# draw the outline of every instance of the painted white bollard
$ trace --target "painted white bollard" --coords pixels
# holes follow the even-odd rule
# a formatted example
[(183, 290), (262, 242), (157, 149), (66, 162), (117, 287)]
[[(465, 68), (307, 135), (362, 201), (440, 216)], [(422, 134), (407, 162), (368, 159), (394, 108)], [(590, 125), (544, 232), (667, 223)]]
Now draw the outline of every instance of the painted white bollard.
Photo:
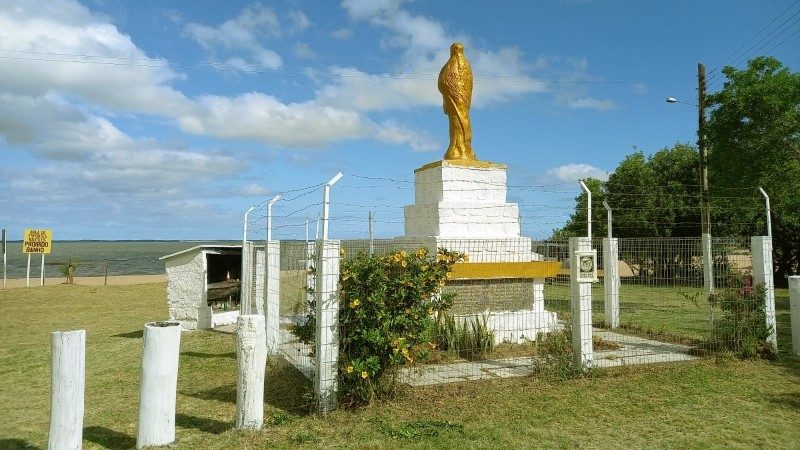
[(768, 339), (777, 349), (777, 333), (775, 303), (774, 282), (772, 251), (772, 240), (770, 236), (753, 236), (751, 239), (751, 251), (753, 263), (753, 281), (754, 285), (763, 285), (765, 292), (765, 301), (764, 308), (767, 325), (771, 327), (771, 333)]
[(263, 424), (265, 367), (267, 354), (264, 316), (255, 314), (239, 316), (237, 320), (237, 393), (236, 428), (243, 429), (260, 429)]
[(48, 440), (48, 449), (80, 449), (82, 445), (82, 432), (84, 408), (85, 376), (85, 329), (65, 332), (53, 332), (51, 336), (52, 358), (51, 385), (51, 407), (50, 424)]
[(792, 352), (800, 357), (800, 276), (789, 276), (790, 303), (791, 325), (792, 345)]
[(271, 354), (276, 353), (280, 345), (280, 314), (279, 310), (280, 304), (280, 241), (273, 240), (266, 242), (265, 247), (265, 304), (264, 308), (265, 314), (266, 339), (267, 351)]
[(574, 252), (583, 251), (590, 251), (592, 247), (590, 238), (570, 238), (569, 244), (571, 259), (571, 273), (570, 277), (571, 291), (571, 306), (572, 346), (576, 365), (585, 369), (591, 368), (593, 357), (592, 326), (592, 282), (578, 282), (579, 265)]
[(613, 329), (619, 327), (619, 309), (620, 281), (618, 255), (618, 242), (617, 238), (603, 238), (603, 245), (604, 288), (604, 320), (605, 326)]
[(178, 322), (152, 322), (144, 325), (141, 378), (136, 448), (171, 444), (175, 439), (175, 423), (178, 368), (181, 326)]

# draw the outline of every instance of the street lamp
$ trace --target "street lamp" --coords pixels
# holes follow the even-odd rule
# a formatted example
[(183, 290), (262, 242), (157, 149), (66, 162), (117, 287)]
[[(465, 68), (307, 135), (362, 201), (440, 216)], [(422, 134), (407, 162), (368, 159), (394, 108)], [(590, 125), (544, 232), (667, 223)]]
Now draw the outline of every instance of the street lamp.
[(706, 138), (705, 134), (706, 126), (706, 116), (705, 111), (706, 103), (706, 86), (705, 69), (703, 63), (698, 63), (698, 104), (694, 104), (681, 101), (673, 97), (667, 97), (665, 101), (668, 103), (681, 103), (691, 105), (698, 108), (698, 145), (700, 161), (701, 200), (700, 204), (701, 208), (701, 229), (703, 241), (704, 267), (704, 285), (709, 293), (713, 292), (713, 281), (710, 238), (710, 224), (709, 201), (708, 182)]

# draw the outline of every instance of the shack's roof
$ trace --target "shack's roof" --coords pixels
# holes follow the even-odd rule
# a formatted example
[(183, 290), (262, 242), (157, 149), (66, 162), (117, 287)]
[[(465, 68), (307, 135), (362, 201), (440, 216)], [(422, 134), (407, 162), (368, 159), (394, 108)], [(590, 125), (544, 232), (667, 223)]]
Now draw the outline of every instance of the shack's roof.
[(160, 257), (159, 260), (163, 260), (170, 259), (177, 256), (189, 253), (202, 251), (204, 250), (210, 253), (222, 254), (226, 250), (236, 250), (241, 251), (242, 245), (225, 245), (205, 244), (203, 245), (199, 245), (174, 253)]

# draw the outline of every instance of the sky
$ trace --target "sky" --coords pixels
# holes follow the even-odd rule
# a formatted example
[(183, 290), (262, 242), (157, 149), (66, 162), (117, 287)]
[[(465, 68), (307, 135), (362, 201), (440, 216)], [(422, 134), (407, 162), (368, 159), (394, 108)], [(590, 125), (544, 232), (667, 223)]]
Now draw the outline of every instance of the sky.
[[(580, 189), (577, 180), (587, 177), (606, 178), (625, 156), (638, 150), (648, 154), (677, 143), (696, 141), (697, 62), (705, 63), (710, 93), (722, 87), (721, 66), (745, 67), (748, 58), (764, 54), (775, 56), (793, 71), (800, 70), (800, 1), (772, 1), (503, 1), (301, 0), (245, 1), (0, 0), (0, 223), (12, 239), (21, 239), (24, 228), (52, 228), (54, 239), (242, 239), (244, 211), (255, 205), (248, 219), (250, 239), (265, 238), (267, 201), (281, 194), (273, 206), (273, 239), (303, 239), (308, 226), (313, 236), (322, 206), (322, 185), (340, 171), (345, 175), (331, 190), (331, 238), (366, 238), (369, 212), (373, 211), (375, 237), (388, 238), (403, 235), (403, 205), (413, 204), (413, 169), (441, 158), (449, 141), (436, 80), (454, 42), (462, 42), (475, 78), (472, 110), (473, 146), (479, 159), (508, 165), (508, 201), (519, 203), (523, 235), (544, 239), (569, 217)], [(686, 103), (666, 104), (670, 95)]]

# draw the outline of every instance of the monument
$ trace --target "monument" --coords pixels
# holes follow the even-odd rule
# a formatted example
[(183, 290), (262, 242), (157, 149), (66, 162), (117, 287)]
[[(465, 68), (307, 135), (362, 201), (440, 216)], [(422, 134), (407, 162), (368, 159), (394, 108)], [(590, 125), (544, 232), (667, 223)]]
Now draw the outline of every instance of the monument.
[[(437, 86), (443, 97), (443, 112), (448, 117), (450, 142), (442, 160), (426, 164), (414, 171), (415, 195), (414, 204), (404, 207), (405, 236), (397, 239), (408, 246), (423, 245), (432, 249), (442, 247), (468, 255), (469, 263), (457, 265), (445, 289), (455, 291), (460, 298), (462, 316), (484, 314), (497, 342), (507, 341), (518, 342), (524, 339), (533, 340), (538, 332), (550, 332), (558, 327), (555, 313), (544, 310), (543, 290), (545, 277), (556, 276), (558, 263), (541, 261), (541, 256), (532, 251), (531, 238), (521, 236), (518, 204), (507, 202), (507, 166), (478, 159), (472, 146), (472, 132), (469, 113), (472, 97), (473, 75), (462, 44), (454, 43), (450, 48), (450, 57), (440, 72)], [(493, 286), (491, 295), (503, 298), (469, 300), (471, 305), (463, 305), (465, 297), (486, 297), (486, 291), (475, 295), (476, 286)], [(514, 311), (487, 311), (484, 304), (515, 306)]]

